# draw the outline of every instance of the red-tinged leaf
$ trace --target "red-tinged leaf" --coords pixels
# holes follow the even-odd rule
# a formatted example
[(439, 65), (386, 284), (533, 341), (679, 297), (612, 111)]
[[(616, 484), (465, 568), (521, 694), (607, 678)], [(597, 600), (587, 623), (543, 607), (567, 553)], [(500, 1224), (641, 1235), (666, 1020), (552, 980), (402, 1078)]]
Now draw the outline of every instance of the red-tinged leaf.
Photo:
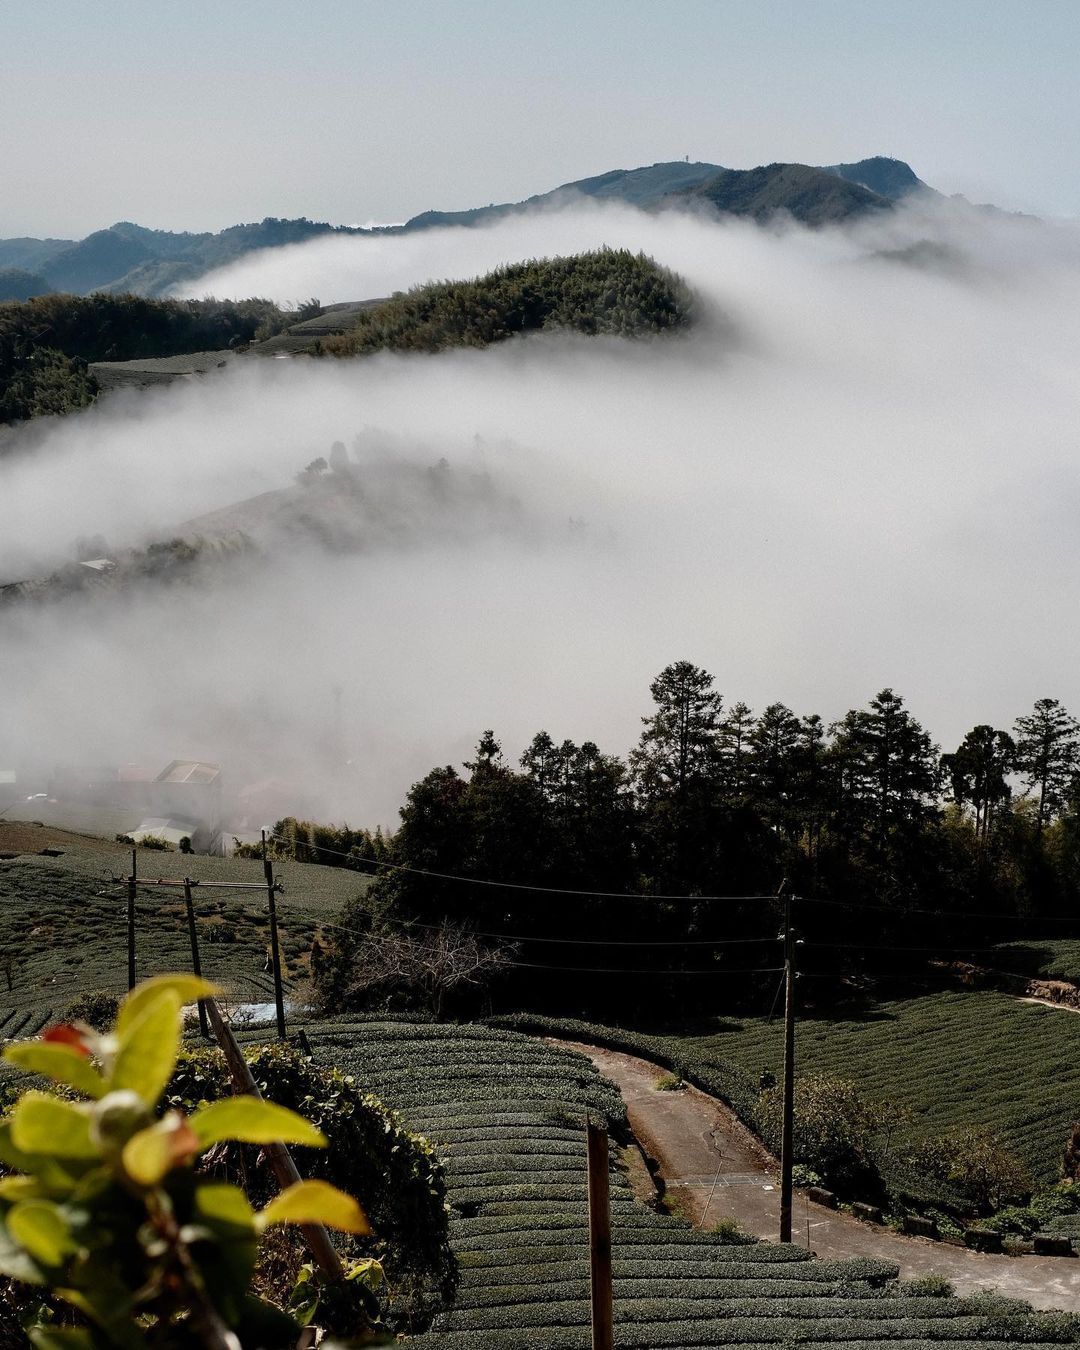
[(47, 1043), (63, 1044), (72, 1048), (88, 1059), (90, 1054), (85, 1033), (76, 1026), (71, 1024), (57, 1024), (48, 1028), (42, 1033), (41, 1040)]

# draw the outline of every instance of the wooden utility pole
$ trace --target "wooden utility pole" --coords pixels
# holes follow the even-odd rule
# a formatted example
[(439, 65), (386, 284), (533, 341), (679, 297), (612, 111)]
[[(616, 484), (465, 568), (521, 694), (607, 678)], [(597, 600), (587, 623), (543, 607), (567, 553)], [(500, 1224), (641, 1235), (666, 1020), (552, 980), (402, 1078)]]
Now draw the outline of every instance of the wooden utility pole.
[(783, 939), (784, 943), (784, 975), (785, 997), (784, 1032), (783, 1107), (781, 1158), (780, 1242), (790, 1242), (792, 1234), (792, 1191), (795, 1042), (795, 955), (796, 941), (792, 923), (792, 896), (786, 888), (786, 882), (780, 887), (785, 906)]
[(136, 885), (137, 881), (137, 848), (131, 848), (131, 870), (127, 882), (127, 946), (128, 968), (128, 990), (132, 990), (136, 983), (135, 920)]
[[(225, 1023), (214, 998), (207, 998), (205, 1002), (214, 1033), (225, 1056), (235, 1091), (240, 1094), (262, 1098), (257, 1084), (230, 1029)], [(300, 1226), (312, 1254), (324, 1277), (332, 1284), (345, 1278), (340, 1258), (325, 1226), (315, 1223), (300, 1224)], [(262, 1145), (277, 1181), (283, 1189), (301, 1180), (291, 1155), (285, 1145), (277, 1142)]]
[[(191, 948), (193, 973), (200, 978), (202, 974), (191, 882), (190, 878), (184, 878), (184, 891), (186, 914)], [(204, 1001), (200, 999), (198, 1003), (198, 1012), (201, 1034), (204, 1039), (209, 1039), (210, 1034)]]
[(613, 1309), (608, 1136), (605, 1128), (587, 1120), (587, 1149), (592, 1350), (613, 1350)]
[(276, 893), (277, 887), (274, 880), (272, 861), (267, 857), (266, 832), (262, 830), (262, 850), (263, 864), (268, 900), (276, 1015), (278, 1036), (282, 1040), (286, 1039), (286, 1029), (279, 944), (276, 911)]

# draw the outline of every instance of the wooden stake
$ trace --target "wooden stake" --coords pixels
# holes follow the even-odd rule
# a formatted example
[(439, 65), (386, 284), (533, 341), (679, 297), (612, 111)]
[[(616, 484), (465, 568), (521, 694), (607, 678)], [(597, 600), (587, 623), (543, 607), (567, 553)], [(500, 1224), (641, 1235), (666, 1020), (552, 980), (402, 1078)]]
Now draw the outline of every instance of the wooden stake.
[(263, 863), (268, 899), (277, 1028), (279, 1039), (286, 1040), (286, 1028), (276, 910), (276, 886), (274, 881), (272, 861), (267, 857), (266, 846), (266, 832), (262, 830), (262, 845)]
[[(185, 877), (184, 886), (185, 906), (191, 947), (193, 972), (198, 978), (202, 975), (201, 964), (192, 893), (191, 879)], [(198, 1000), (198, 1011), (201, 1035), (205, 1039), (209, 1039), (210, 1034), (204, 1000)]]
[(129, 991), (134, 988), (136, 981), (135, 922), (135, 912), (137, 869), (137, 849), (133, 848), (131, 852), (131, 870), (127, 884), (127, 944), (128, 966), (128, 987)]
[(785, 1008), (783, 1087), (783, 1112), (781, 1154), (780, 1242), (790, 1242), (792, 1235), (793, 1101), (794, 1091), (795, 1041), (795, 936), (792, 927), (792, 896), (788, 892), (784, 896), (785, 903), (784, 954)]
[(613, 1308), (608, 1141), (607, 1129), (587, 1121), (587, 1142), (592, 1350), (613, 1350)]
[[(207, 998), (205, 1002), (214, 1033), (225, 1056), (236, 1093), (261, 1098), (262, 1095), (235, 1039), (222, 1018), (214, 998)], [(324, 1277), (330, 1284), (344, 1279), (344, 1271), (339, 1256), (325, 1227), (321, 1224), (310, 1223), (300, 1225), (310, 1250)], [(287, 1148), (282, 1143), (270, 1143), (263, 1146), (278, 1183), (283, 1189), (302, 1179)]]

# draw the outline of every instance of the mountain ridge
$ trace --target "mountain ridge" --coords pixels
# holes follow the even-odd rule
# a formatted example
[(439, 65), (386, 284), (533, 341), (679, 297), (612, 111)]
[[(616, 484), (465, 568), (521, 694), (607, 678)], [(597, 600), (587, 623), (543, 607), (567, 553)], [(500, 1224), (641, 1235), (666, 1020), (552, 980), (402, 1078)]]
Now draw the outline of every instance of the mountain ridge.
[(330, 234), (361, 235), (409, 233), (444, 226), (471, 226), (536, 209), (554, 208), (583, 197), (599, 201), (617, 201), (647, 211), (701, 203), (726, 213), (762, 219), (786, 210), (796, 219), (813, 226), (883, 209), (916, 192), (934, 193), (905, 162), (880, 156), (855, 162), (821, 167), (793, 164), (760, 166), (742, 171), (707, 162), (665, 161), (629, 169), (618, 169), (563, 184), (520, 201), (454, 211), (428, 210), (397, 226), (356, 227), (309, 220), (268, 217), (259, 222), (237, 224), (217, 232), (177, 232), (153, 229), (123, 220), (78, 240), (20, 238), (0, 239), (0, 269), (16, 269), (40, 276), (51, 290), (85, 294), (98, 290), (149, 296), (164, 295), (177, 284), (188, 283), (255, 250), (280, 246)]

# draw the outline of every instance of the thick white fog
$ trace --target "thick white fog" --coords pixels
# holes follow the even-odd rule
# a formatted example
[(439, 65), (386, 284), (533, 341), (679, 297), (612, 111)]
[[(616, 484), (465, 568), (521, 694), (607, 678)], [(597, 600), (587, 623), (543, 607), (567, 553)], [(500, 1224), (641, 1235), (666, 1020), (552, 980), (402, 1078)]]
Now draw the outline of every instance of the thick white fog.
[[(683, 274), (699, 297), (699, 323), (689, 335), (629, 343), (547, 335), (480, 351), (347, 361), (249, 361), (213, 378), (103, 403), (63, 422), (30, 454), (0, 459), (0, 582), (58, 565), (79, 537), (102, 535), (111, 550), (174, 534), (177, 526), (251, 496), (290, 486), (304, 464), (364, 431), (359, 478), (377, 508), (388, 464), (397, 466), (390, 528), (371, 527), (352, 552), (325, 551), (305, 536), (277, 538), (208, 588), (172, 587), (89, 602), (0, 608), (0, 763), (159, 761), (181, 755), (220, 760), (232, 785), (270, 776), (296, 785), (296, 808), (356, 824), (392, 823), (406, 787), (433, 764), (463, 761), (482, 728), (492, 726), (513, 758), (540, 727), (623, 754), (637, 737), (651, 679), (668, 661), (685, 658), (710, 668), (726, 697), (836, 717), (890, 684), (949, 749), (974, 721), (1006, 725), (1046, 694), (1080, 711), (1080, 627), (1075, 620), (1080, 520), (1080, 245), (1072, 229), (995, 217), (942, 201), (857, 231), (783, 230), (593, 207), (506, 221), (485, 229), (321, 241), (254, 256), (198, 284), (199, 293), (331, 302), (386, 294), (434, 278), (472, 276), (500, 263), (606, 244), (639, 247)], [(436, 514), (418, 483), (442, 457), (467, 489)]]

